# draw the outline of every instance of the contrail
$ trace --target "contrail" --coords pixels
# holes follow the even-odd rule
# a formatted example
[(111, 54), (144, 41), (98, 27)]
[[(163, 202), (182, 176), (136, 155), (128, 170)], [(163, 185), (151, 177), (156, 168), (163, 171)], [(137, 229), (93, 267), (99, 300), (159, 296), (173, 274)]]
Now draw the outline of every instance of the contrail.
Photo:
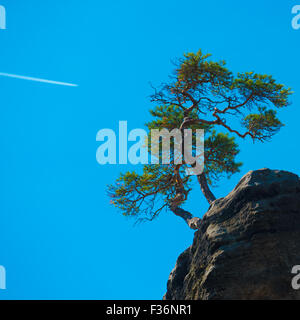
[(39, 78), (37, 78), (25, 76), (13, 74), (5, 73), (0, 72), (0, 76), (15, 78), (20, 79), (31, 81), (46, 83), (58, 85), (68, 86), (77, 87), (79, 86), (76, 84), (69, 83), (56, 81), (43, 79)]

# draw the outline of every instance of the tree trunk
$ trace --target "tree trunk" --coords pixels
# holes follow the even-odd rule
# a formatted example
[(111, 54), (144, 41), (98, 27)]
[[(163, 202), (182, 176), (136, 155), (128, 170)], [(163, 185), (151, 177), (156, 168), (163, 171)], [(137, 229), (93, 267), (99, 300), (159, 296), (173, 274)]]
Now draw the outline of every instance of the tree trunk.
[(176, 207), (170, 206), (170, 208), (174, 214), (183, 218), (190, 228), (195, 230), (198, 229), (199, 229), (200, 225), (201, 219), (197, 217), (193, 217), (193, 215), (189, 212), (179, 207)]
[(206, 177), (204, 173), (203, 173), (199, 175), (198, 174), (197, 178), (200, 185), (200, 187), (205, 197), (209, 203), (210, 205), (215, 199), (216, 201), (216, 198), (209, 188), (208, 183)]

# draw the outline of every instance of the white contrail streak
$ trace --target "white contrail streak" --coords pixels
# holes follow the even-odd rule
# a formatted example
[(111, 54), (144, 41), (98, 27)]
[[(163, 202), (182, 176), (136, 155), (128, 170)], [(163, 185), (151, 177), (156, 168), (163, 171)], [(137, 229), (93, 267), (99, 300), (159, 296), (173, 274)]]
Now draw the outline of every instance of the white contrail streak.
[(78, 85), (76, 84), (69, 83), (56, 81), (43, 79), (31, 77), (19, 75), (14, 74), (4, 73), (0, 72), (0, 76), (15, 78), (24, 80), (33, 81), (39, 82), (52, 84), (59, 85), (67, 86), (78, 87)]

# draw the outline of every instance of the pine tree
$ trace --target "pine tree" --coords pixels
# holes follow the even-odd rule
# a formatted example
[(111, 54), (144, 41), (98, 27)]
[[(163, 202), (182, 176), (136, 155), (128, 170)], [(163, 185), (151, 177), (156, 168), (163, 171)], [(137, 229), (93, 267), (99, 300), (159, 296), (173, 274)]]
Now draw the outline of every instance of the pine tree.
[[(239, 172), (242, 163), (235, 160), (239, 151), (236, 138), (250, 138), (254, 141), (264, 142), (270, 140), (280, 129), (283, 125), (277, 117), (277, 110), (289, 105), (288, 98), (292, 91), (283, 85), (276, 83), (272, 76), (258, 74), (253, 72), (239, 73), (235, 75), (227, 69), (225, 61), (217, 62), (212, 62), (209, 54), (203, 55), (200, 49), (197, 53), (188, 53), (176, 62), (174, 73), (170, 78), (169, 82), (162, 84), (154, 93), (150, 100), (157, 105), (150, 111), (153, 120), (145, 125), (150, 129), (166, 129), (170, 130), (178, 128), (182, 131), (186, 129), (205, 129), (205, 164), (203, 172), (197, 176), (197, 181), (204, 196), (210, 204), (216, 199), (209, 187), (225, 176), (229, 177), (233, 174)], [(165, 164), (145, 165), (141, 175), (131, 171), (121, 175), (115, 184), (109, 186), (109, 194), (112, 198), (111, 202), (120, 209), (125, 216), (137, 217), (141, 219), (153, 220), (166, 208), (184, 219), (192, 229), (198, 229), (201, 219), (193, 217), (191, 213), (182, 208), (183, 203), (187, 200), (193, 186), (193, 177), (187, 174), (185, 169), (191, 165), (184, 162), (176, 164), (174, 160), (174, 151), (171, 147), (171, 164)], [(148, 141), (151, 148), (151, 136)]]

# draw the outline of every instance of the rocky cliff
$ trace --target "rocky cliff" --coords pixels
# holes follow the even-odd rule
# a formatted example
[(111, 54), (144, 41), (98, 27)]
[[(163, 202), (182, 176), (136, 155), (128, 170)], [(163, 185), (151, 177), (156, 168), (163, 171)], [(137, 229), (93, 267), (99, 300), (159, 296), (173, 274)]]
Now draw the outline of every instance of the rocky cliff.
[(233, 191), (224, 198), (214, 201), (203, 218), (200, 229), (195, 233), (193, 244), (179, 256), (175, 267), (170, 275), (164, 299), (189, 299), (300, 299), (300, 291), (294, 290), (291, 285), (291, 280), (296, 275), (291, 274), (292, 267), (300, 264), (300, 181), (297, 175), (285, 171), (263, 169), (247, 173), (240, 181)]

